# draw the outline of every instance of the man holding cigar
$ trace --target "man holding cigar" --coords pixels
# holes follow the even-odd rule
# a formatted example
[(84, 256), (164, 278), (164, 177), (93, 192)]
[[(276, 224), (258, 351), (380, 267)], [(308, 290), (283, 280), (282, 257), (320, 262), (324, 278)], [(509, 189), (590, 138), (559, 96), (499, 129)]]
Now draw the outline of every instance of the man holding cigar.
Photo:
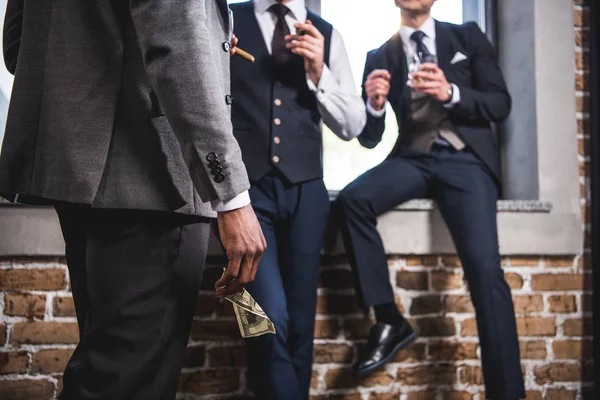
[(395, 305), (383, 243), (376, 226), (378, 216), (411, 199), (427, 197), (434, 199), (448, 227), (462, 263), (476, 313), (487, 399), (514, 400), (525, 397), (520, 364), (519, 347), (511, 293), (501, 269), (497, 235), (496, 208), (500, 187), (500, 163), (497, 138), (491, 124), (501, 122), (510, 114), (511, 100), (492, 45), (474, 22), (456, 25), (436, 21), (429, 15), (435, 0), (395, 0), (403, 18), (400, 31), (381, 47), (369, 53), (366, 61), (363, 96), (368, 108), (368, 122), (359, 140), (364, 147), (373, 148), (380, 142), (385, 126), (385, 105), (389, 100), (398, 122), (400, 136), (391, 154), (383, 163), (362, 175), (341, 192), (338, 203), (342, 216), (342, 231), (351, 262), (357, 273), (363, 305), (374, 307), (377, 323), (372, 329), (366, 356), (354, 366), (356, 375), (366, 375), (380, 368), (397, 353), (415, 340), (415, 334)]
[(230, 115), (229, 72), (231, 39), (229, 11), (226, 0), (156, 0), (96, 1), (8, 0), (4, 28), (4, 61), (15, 79), (0, 163), (0, 194), (11, 201), (55, 206), (66, 244), (66, 256), (79, 331), (79, 343), (65, 369), (60, 400), (129, 400), (174, 399), (197, 302), (210, 231), (210, 218), (216, 217), (229, 260), (228, 270), (216, 286), (218, 295), (237, 293), (253, 279), (266, 243), (248, 197), (249, 182), (239, 147), (233, 135)]
[(268, 244), (268, 249), (261, 261), (256, 279), (247, 289), (275, 324), (277, 334), (246, 340), (248, 369), (251, 386), (259, 399), (307, 400), (309, 396), (320, 250), (329, 212), (329, 197), (323, 181), (321, 124), (322, 120), (339, 138), (350, 140), (361, 132), (366, 121), (365, 104), (356, 92), (348, 58), (341, 36), (330, 24), (306, 9), (304, 0), (256, 0), (249, 2), (231, 5), (235, 19), (235, 33), (242, 48), (255, 57), (255, 63), (251, 64), (238, 57), (232, 58), (233, 125), (251, 181), (250, 197)]

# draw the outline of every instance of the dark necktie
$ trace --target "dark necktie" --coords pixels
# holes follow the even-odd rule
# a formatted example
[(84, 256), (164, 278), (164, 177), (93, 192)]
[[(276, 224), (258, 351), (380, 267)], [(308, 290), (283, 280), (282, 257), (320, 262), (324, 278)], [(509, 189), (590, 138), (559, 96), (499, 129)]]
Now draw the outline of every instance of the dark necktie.
[(435, 58), (430, 52), (426, 46), (423, 41), (426, 36), (424, 32), (417, 30), (411, 36), (411, 40), (415, 42), (417, 46), (417, 53), (421, 62), (424, 63), (431, 62), (435, 63)]
[(276, 66), (283, 66), (292, 58), (292, 54), (290, 50), (286, 48), (285, 36), (290, 34), (289, 28), (285, 20), (285, 17), (290, 11), (287, 6), (278, 3), (273, 5), (268, 10), (278, 18), (276, 24), (272, 41), (272, 55), (275, 61)]

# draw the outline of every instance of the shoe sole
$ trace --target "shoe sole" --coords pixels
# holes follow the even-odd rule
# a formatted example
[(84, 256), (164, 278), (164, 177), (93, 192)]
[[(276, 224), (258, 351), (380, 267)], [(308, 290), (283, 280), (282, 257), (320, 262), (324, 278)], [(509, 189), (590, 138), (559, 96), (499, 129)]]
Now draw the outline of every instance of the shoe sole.
[(357, 372), (354, 372), (354, 376), (359, 377), (363, 377), (372, 373), (384, 366), (387, 362), (391, 360), (397, 353), (406, 348), (410, 345), (415, 341), (417, 337), (416, 333), (413, 332), (412, 334), (402, 341), (395, 346), (392, 352), (378, 363), (370, 367)]

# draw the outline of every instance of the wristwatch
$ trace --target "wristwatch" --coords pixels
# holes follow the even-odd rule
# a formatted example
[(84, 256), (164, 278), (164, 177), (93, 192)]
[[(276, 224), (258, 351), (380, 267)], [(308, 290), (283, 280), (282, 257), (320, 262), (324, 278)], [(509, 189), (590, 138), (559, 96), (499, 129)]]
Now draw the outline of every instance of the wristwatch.
[(449, 96), (449, 99), (443, 104), (449, 104), (453, 99), (454, 89), (454, 85), (450, 83), (449, 86), (450, 86), (447, 92)]

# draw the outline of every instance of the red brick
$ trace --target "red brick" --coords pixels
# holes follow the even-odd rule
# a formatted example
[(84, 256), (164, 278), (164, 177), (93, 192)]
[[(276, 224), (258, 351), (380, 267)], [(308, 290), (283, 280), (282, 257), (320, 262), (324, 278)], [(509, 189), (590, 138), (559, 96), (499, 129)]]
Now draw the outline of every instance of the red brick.
[(417, 334), (422, 337), (431, 337), (452, 336), (456, 334), (455, 320), (453, 318), (439, 317), (427, 317), (413, 320), (412, 323)]
[(593, 324), (591, 318), (586, 318), (584, 319), (570, 319), (566, 320), (563, 324), (563, 331), (566, 336), (574, 336), (578, 337), (585, 336), (592, 336), (593, 332)]
[(6, 343), (7, 335), (7, 328), (4, 324), (0, 324), (0, 347), (1, 347)]
[(577, 307), (576, 300), (575, 296), (571, 295), (558, 295), (554, 296), (550, 296), (548, 299), (549, 308), (550, 312), (555, 313), (572, 313), (577, 311)]
[(583, 284), (584, 275), (578, 274), (544, 274), (542, 275), (532, 275), (532, 289), (535, 291), (553, 291), (576, 290), (584, 290), (584, 282)]
[(458, 256), (443, 256), (441, 259), (441, 263), (444, 267), (451, 268), (462, 268), (462, 264)]
[(1, 381), (0, 388), (0, 398), (3, 400), (47, 400), (53, 398), (55, 389), (53, 383), (47, 380), (37, 379), (23, 379), (19, 380), (9, 380)]
[[(370, 393), (368, 399), (369, 400), (397, 400), (402, 396), (398, 393), (382, 392), (379, 393)], [(358, 398), (358, 400), (362, 399)]]
[(195, 313), (196, 316), (205, 316), (210, 315), (216, 312), (218, 299), (214, 294), (205, 294), (203, 293), (198, 296), (196, 304)]
[(427, 290), (429, 286), (428, 285), (428, 276), (427, 272), (414, 272), (402, 270), (397, 273), (397, 286), (404, 289), (409, 290)]
[(519, 257), (510, 257), (508, 260), (510, 261), (510, 265), (514, 267), (538, 267), (540, 264), (541, 259), (537, 256), (523, 256)]
[(204, 346), (188, 346), (184, 356), (183, 367), (188, 368), (193, 368), (202, 367), (205, 365), (206, 353)]
[(456, 368), (455, 366), (445, 365), (428, 365), (409, 368), (400, 368), (397, 372), (397, 380), (399, 384), (412, 386), (423, 385), (429, 385), (433, 384), (438, 385), (451, 385), (457, 382)]
[(339, 295), (329, 294), (327, 295), (322, 295), (317, 297), (317, 313), (324, 314), (350, 314), (358, 312), (358, 306), (356, 296), (352, 295)]
[(74, 350), (75, 349), (54, 349), (52, 350), (41, 350), (33, 354), (32, 372), (43, 374), (62, 373), (64, 370)]
[(544, 258), (544, 262), (546, 267), (573, 267), (575, 264), (575, 257), (573, 256), (548, 256)]
[(23, 374), (27, 372), (28, 356), (26, 352), (20, 351), (15, 351), (11, 352), (0, 352), (0, 374)]
[(541, 392), (533, 391), (526, 391), (526, 399), (524, 400), (542, 400), (542, 394)]
[(352, 361), (354, 352), (353, 347), (343, 344), (317, 344), (314, 346), (313, 361), (316, 364), (327, 364), (332, 363), (343, 364), (347, 364)]
[(418, 266), (431, 267), (435, 267), (439, 265), (439, 256), (411, 256), (406, 258), (406, 266)]
[(65, 270), (63, 269), (2, 269), (0, 272), (0, 290), (7, 291), (36, 290), (46, 291), (55, 290), (61, 290), (67, 288)]
[(474, 309), (473, 305), (469, 296), (453, 295), (444, 296), (443, 307), (444, 312), (451, 313), (474, 313)]
[(244, 346), (229, 346), (227, 347), (216, 347), (208, 350), (208, 354), (209, 364), (211, 368), (230, 367), (242, 367), (246, 366), (246, 354)]
[(593, 347), (591, 341), (555, 341), (552, 345), (555, 359), (565, 359), (586, 360), (591, 359), (593, 352)]
[(414, 392), (409, 392), (407, 395), (407, 400), (436, 400), (436, 394), (435, 392), (427, 391), (426, 392), (420, 391), (412, 391)]
[(18, 316), (30, 318), (37, 317), (43, 317), (46, 309), (46, 297), (41, 295), (35, 295), (23, 293), (6, 293), (5, 298), (4, 314), (11, 316)]
[(395, 356), (393, 361), (396, 362), (412, 363), (425, 360), (426, 357), (425, 352), (426, 347), (424, 343), (414, 343), (407, 348), (401, 351)]
[(526, 296), (515, 296), (514, 301), (515, 312), (518, 314), (526, 314), (543, 311), (543, 295), (528, 295)]
[[(310, 400), (362, 400), (362, 396), (361, 394), (357, 392), (352, 392), (354, 393), (349, 393), (337, 395), (326, 395), (314, 396), (310, 396)], [(371, 398), (368, 400), (372, 400)]]
[[(586, 71), (585, 73), (577, 73), (575, 78), (576, 88), (577, 91), (586, 91), (589, 87), (589, 75)], [(587, 173), (586, 176), (590, 176)]]
[(191, 338), (195, 341), (201, 340), (212, 341), (235, 340), (241, 340), (241, 334), (237, 322), (228, 320), (226, 321), (211, 320), (209, 321), (200, 321), (194, 322), (191, 332)]
[(53, 302), (53, 315), (60, 317), (75, 317), (76, 313), (73, 298), (71, 297), (56, 297)]
[(344, 321), (344, 325), (345, 337), (348, 339), (360, 339), (367, 338), (374, 323), (375, 322), (370, 319), (366, 317), (361, 319), (348, 319)]
[(432, 360), (439, 361), (456, 361), (478, 359), (477, 354), (477, 350), (479, 346), (477, 343), (459, 342), (437, 342), (429, 345), (429, 353)]
[(545, 400), (576, 400), (577, 396), (577, 391), (573, 391), (565, 389), (548, 389), (546, 393), (546, 397)]
[(523, 279), (519, 274), (513, 273), (505, 273), (505, 279), (511, 289), (518, 289), (522, 288), (523, 284)]
[(322, 269), (320, 276), (320, 286), (324, 288), (333, 289), (354, 289), (354, 277), (352, 271), (344, 269)]
[(467, 319), (469, 320), (464, 320), (461, 325), (461, 336), (465, 336), (469, 337), (478, 335), (477, 327), (475, 319)]
[(374, 373), (363, 378), (358, 378), (353, 375), (350, 368), (332, 368), (327, 371), (325, 377), (325, 381), (327, 389), (342, 389), (351, 388), (359, 386), (364, 387), (370, 387), (384, 385), (389, 385), (394, 382), (393, 377), (388, 374), (385, 370), (381, 370), (374, 372)]
[(522, 359), (546, 359), (547, 355), (546, 342), (542, 341), (520, 341), (520, 353)]
[(483, 385), (484, 381), (482, 371), (480, 367), (468, 366), (463, 366), (460, 371), (460, 379), (462, 383), (473, 385)]
[(589, 10), (585, 9), (576, 8), (574, 11), (574, 25), (577, 27), (588, 27), (590, 23), (589, 14)]
[(575, 31), (575, 41), (577, 46), (585, 48), (589, 46), (589, 31), (579, 29)]
[(457, 289), (461, 288), (463, 285), (463, 276), (459, 274), (455, 274), (450, 272), (444, 271), (432, 271), (432, 288), (439, 291)]
[(319, 385), (319, 376), (318, 371), (313, 370), (312, 372), (311, 379), (311, 386), (309, 386), (313, 389), (317, 389)]
[(554, 336), (556, 333), (556, 322), (554, 318), (530, 317), (531, 318), (524, 317), (526, 318), (517, 318), (517, 328), (519, 336), (523, 337), (526, 336)]
[(79, 342), (79, 332), (77, 324), (71, 323), (45, 322), (28, 322), (24, 323), (18, 323), (14, 324), (11, 337), (13, 343), (26, 344), (71, 344)]
[(443, 395), (442, 399), (445, 400), (472, 400), (473, 396), (473, 395), (467, 392), (451, 391), (453, 392), (447, 392), (443, 393)]
[(441, 296), (437, 295), (427, 295), (425, 296), (420, 296), (413, 299), (410, 310), (410, 314), (414, 315), (435, 314), (439, 313), (441, 310)]
[(318, 339), (334, 339), (338, 337), (340, 328), (337, 320), (333, 319), (317, 319), (315, 325), (315, 332), (314, 336)]
[(534, 375), (537, 383), (541, 385), (559, 382), (580, 382), (582, 378), (582, 371), (581, 364), (576, 364), (554, 363), (552, 364), (548, 364), (534, 368)]
[(239, 370), (220, 369), (212, 369), (210, 370), (204, 370), (192, 373), (182, 374), (180, 378), (179, 387), (179, 392), (186, 393), (193, 393), (198, 395), (219, 394), (234, 392), (238, 390), (240, 385), (240, 374)]

